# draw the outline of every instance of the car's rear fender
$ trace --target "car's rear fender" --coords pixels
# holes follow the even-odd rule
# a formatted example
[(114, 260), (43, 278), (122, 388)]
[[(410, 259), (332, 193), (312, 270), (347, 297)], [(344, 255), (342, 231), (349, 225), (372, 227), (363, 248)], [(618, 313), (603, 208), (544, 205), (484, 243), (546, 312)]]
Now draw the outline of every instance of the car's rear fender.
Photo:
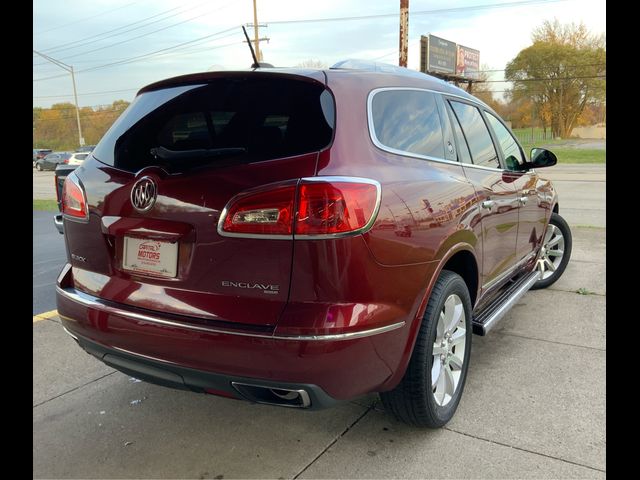
[[(379, 391), (385, 391), (395, 388), (403, 377), (409, 364), (427, 305), (430, 298), (432, 290), (440, 274), (450, 260), (457, 254), (461, 252), (467, 252), (472, 255), (476, 264), (475, 272), (477, 276), (476, 285), (479, 285), (480, 271), (475, 250), (470, 243), (462, 242), (450, 244), (455, 240), (451, 238), (444, 242), (442, 247), (449, 245), (448, 249), (443, 253), (440, 259), (428, 264), (428, 270), (425, 280), (425, 285), (418, 296), (419, 306), (413, 319), (409, 325), (409, 330), (404, 351), (399, 363), (392, 376), (385, 382)], [(475, 298), (478, 296), (478, 287), (476, 287)], [(473, 300), (474, 296), (470, 291), (472, 298)]]

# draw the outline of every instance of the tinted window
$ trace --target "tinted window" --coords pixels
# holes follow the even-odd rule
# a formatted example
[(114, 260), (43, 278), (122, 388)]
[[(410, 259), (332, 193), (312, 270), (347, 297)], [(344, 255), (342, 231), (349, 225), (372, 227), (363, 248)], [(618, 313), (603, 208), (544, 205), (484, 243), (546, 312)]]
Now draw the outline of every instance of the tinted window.
[(436, 102), (433, 94), (429, 92), (404, 90), (380, 91), (373, 97), (371, 113), (376, 137), (381, 144), (394, 149), (417, 154), (439, 158), (444, 158), (444, 147), (443, 134)]
[(488, 112), (486, 112), (487, 119), (493, 130), (496, 136), (504, 157), (507, 168), (515, 171), (517, 164), (522, 164), (524, 161), (521, 150), (516, 141), (508, 130), (495, 116)]
[(500, 168), (499, 160), (488, 129), (478, 109), (473, 106), (455, 101), (451, 101), (450, 103), (461, 126), (469, 147), (472, 158), (474, 164), (479, 165), (496, 168)]
[(471, 157), (467, 143), (459, 123), (455, 115), (452, 110), (450, 105), (447, 105), (447, 112), (451, 118), (451, 122), (453, 126), (454, 134), (457, 147), (457, 158), (459, 162), (470, 164), (473, 163)]
[(258, 77), (248, 78), (235, 77), (215, 79), (205, 85), (194, 85), (147, 92), (140, 94), (107, 133), (93, 152), (93, 156), (102, 162), (130, 171), (137, 171), (149, 165), (159, 165), (171, 172), (181, 171), (194, 166), (220, 164), (238, 160), (243, 163), (280, 158), (322, 150), (330, 144), (333, 133), (334, 110), (332, 98), (322, 85), (291, 79)]

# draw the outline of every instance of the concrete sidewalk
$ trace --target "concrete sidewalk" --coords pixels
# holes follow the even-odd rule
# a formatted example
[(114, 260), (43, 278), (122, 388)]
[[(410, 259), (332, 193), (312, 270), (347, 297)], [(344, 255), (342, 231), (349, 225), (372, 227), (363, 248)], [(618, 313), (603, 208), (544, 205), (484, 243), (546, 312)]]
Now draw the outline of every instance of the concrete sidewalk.
[[(605, 478), (605, 229), (574, 228), (574, 254), (563, 278), (548, 290), (529, 292), (488, 337), (474, 337), (469, 375), (459, 410), (451, 423), (441, 430), (417, 430), (401, 424), (385, 414), (375, 394), (320, 412), (297, 411), (172, 390), (137, 381), (109, 368), (81, 351), (62, 329), (56, 317), (33, 324), (33, 469), (35, 478), (415, 478)], [(576, 293), (579, 288), (591, 293), (584, 295)]]

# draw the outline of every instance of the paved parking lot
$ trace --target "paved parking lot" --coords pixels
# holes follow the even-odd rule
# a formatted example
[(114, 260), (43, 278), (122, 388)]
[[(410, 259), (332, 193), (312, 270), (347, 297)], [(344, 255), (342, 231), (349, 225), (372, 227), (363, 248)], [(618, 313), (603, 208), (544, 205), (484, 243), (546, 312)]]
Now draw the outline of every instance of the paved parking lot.
[(452, 422), (440, 430), (416, 430), (397, 422), (385, 413), (374, 394), (321, 412), (298, 411), (167, 389), (134, 380), (106, 366), (80, 350), (63, 331), (56, 316), (48, 319), (33, 318), (33, 466), (35, 478), (418, 478), (605, 478), (605, 267), (604, 166), (560, 166), (546, 171), (561, 194), (561, 212), (572, 226), (574, 241), (572, 259), (562, 279), (547, 290), (529, 292), (487, 337), (474, 336), (469, 375), (460, 407)]

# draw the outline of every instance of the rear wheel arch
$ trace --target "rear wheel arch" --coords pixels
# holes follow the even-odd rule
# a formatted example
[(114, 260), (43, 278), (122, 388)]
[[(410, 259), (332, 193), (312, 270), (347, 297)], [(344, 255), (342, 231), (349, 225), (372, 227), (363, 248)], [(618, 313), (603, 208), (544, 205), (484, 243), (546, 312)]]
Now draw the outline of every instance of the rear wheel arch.
[(559, 204), (560, 203), (556, 202), (552, 210), (553, 213), (559, 214)]
[[(424, 313), (434, 285), (443, 270), (450, 270), (460, 275), (466, 283), (471, 298), (472, 306), (473, 307), (477, 298), (479, 284), (480, 274), (476, 252), (472, 245), (465, 243), (459, 243), (448, 249), (442, 256), (435, 270), (428, 282), (426, 291), (422, 300), (416, 316), (417, 323), (421, 323)], [(415, 335), (410, 341), (415, 342)]]
[[(404, 376), (414, 349), (426, 309), (434, 287), (443, 270), (453, 268), (453, 272), (461, 276), (465, 282), (471, 298), (471, 305), (472, 311), (477, 297), (479, 281), (479, 275), (478, 262), (475, 250), (469, 243), (458, 243), (452, 247), (438, 260), (438, 264), (431, 277), (427, 279), (426, 289), (415, 317), (410, 326), (411, 330), (408, 336), (405, 349), (405, 355), (391, 379), (386, 382), (382, 390), (394, 389)], [(468, 281), (469, 276), (476, 278)], [(459, 272), (464, 271), (464, 275)]]

